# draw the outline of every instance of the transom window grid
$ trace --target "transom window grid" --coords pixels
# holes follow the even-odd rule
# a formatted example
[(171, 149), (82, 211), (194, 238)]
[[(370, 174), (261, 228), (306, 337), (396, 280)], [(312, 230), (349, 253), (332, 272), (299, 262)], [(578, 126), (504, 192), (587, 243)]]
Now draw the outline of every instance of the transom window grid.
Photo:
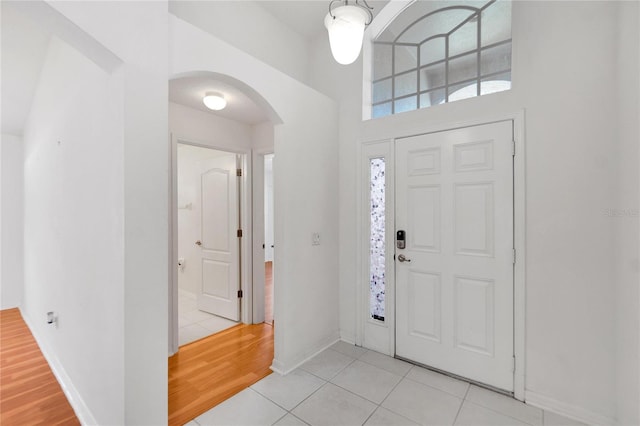
[[(496, 0), (491, 0), (481, 7), (475, 7), (467, 5), (458, 5), (441, 8), (421, 16), (404, 29), (393, 41), (374, 41), (374, 47), (391, 46), (391, 74), (373, 80), (372, 86), (373, 98), (373, 118), (422, 108), (435, 104), (448, 102), (451, 94), (469, 85), (475, 85), (476, 97), (483, 94), (483, 82), (496, 80), (511, 81), (511, 37), (492, 43), (483, 45), (483, 36), (482, 32), (483, 12), (496, 3)], [(448, 11), (468, 11), (469, 15), (448, 32), (432, 35), (416, 43), (399, 41), (404, 35), (423, 20)], [(476, 22), (476, 37), (475, 48), (451, 55), (452, 39), (460, 29), (472, 22)], [(441, 39), (444, 41), (444, 58), (422, 64), (423, 46), (432, 41)], [(399, 48), (413, 48), (416, 56), (415, 67), (409, 68), (397, 69), (397, 52)], [(473, 75), (469, 75), (469, 71), (461, 72), (456, 67), (456, 62), (470, 57), (475, 55), (475, 69)], [(423, 72), (440, 66), (445, 74), (432, 85), (427, 82)], [(483, 59), (493, 60), (500, 55), (504, 56), (497, 70), (495, 65), (487, 66)], [(404, 90), (397, 85), (398, 81), (415, 85), (416, 90)], [(435, 95), (435, 99), (442, 98), (438, 103), (429, 98), (425, 98)], [(374, 63), (374, 79), (378, 65)], [(384, 96), (387, 92), (391, 96)]]

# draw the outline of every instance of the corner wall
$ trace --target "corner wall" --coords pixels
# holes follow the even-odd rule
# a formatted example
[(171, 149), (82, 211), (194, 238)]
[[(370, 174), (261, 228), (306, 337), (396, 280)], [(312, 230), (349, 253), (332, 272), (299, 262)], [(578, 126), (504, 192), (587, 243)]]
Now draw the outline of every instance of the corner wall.
[(615, 186), (614, 201), (607, 214), (614, 227), (616, 301), (616, 351), (617, 381), (616, 398), (618, 423), (622, 425), (640, 425), (640, 280), (639, 236), (640, 209), (639, 198), (640, 190), (638, 164), (640, 137), (640, 69), (640, 2), (621, 2), (619, 6), (619, 14), (617, 63), (618, 73), (616, 77), (619, 107), (618, 112), (618, 145), (611, 148), (615, 150), (614, 162), (618, 165)]
[[(23, 2), (24, 8), (36, 7), (35, 16), (62, 38), (51, 55), (40, 84), (25, 137), (25, 289), (24, 311), (37, 339), (51, 363), (82, 422), (90, 424), (163, 424), (167, 422), (167, 379), (168, 211), (168, 188), (167, 55), (167, 1), (146, 2)], [(45, 324), (44, 314), (51, 309), (59, 313), (59, 329)]]
[[(122, 94), (122, 75), (105, 72), (72, 47), (54, 37), (51, 42), (24, 134), (24, 241), (25, 282), (23, 315), (64, 386), (72, 391), (74, 407), (82, 420), (116, 424), (124, 422), (123, 410), (124, 360), (122, 352), (124, 324), (122, 304), (124, 272), (123, 265), (123, 147), (121, 134), (122, 118), (118, 110)], [(48, 311), (53, 311), (58, 318), (57, 325), (48, 325), (46, 321)]]
[(2, 209), (0, 228), (1, 226), (0, 275), (0, 309), (16, 308), (22, 304), (24, 275), (23, 266), (23, 142), (21, 137), (6, 134), (2, 134), (1, 138), (0, 155), (1, 166), (0, 191), (2, 199), (0, 205)]
[(0, 205), (2, 209), (0, 229), (1, 227), (0, 274), (0, 309), (6, 309), (21, 306), (23, 297), (23, 281), (24, 277), (23, 262), (23, 142), (21, 137), (6, 134), (2, 134), (1, 138), (0, 155), (1, 163), (1, 195), (2, 199)]

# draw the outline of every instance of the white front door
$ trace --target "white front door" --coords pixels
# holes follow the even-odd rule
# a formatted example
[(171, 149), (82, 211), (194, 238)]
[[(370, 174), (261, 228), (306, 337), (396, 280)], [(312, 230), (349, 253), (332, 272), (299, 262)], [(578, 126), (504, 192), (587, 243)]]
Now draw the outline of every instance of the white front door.
[(200, 176), (201, 215), (200, 222), (201, 238), (194, 243), (200, 247), (201, 278), (197, 298), (198, 309), (236, 321), (239, 321), (239, 243), (237, 234), (239, 219), (238, 177), (236, 175), (236, 154), (228, 154), (223, 156), (203, 161)]
[(400, 139), (396, 140), (396, 230), (406, 231), (406, 249), (396, 249), (396, 355), (441, 370), (508, 391), (513, 391), (513, 186), (512, 121), (496, 123)]

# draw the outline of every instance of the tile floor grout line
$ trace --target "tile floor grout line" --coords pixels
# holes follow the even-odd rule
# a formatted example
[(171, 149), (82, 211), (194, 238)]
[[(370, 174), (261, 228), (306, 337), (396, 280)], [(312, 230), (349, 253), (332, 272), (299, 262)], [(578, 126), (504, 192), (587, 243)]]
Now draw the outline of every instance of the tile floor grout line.
[[(407, 375), (412, 368), (411, 366), (403, 375), (398, 374), (380, 366), (367, 361), (360, 358), (357, 359), (357, 361), (360, 361), (371, 366), (373, 366), (380, 369), (392, 374), (399, 376), (403, 378)], [(390, 359), (395, 360), (397, 359), (390, 357), (389, 357)], [(402, 362), (404, 361), (397, 360), (397, 361)], [(387, 355), (383, 354), (385, 356), (389, 356)]]
[[(470, 387), (468, 385), (464, 398), (444, 390), (428, 384), (424, 383), (408, 377), (403, 377), (415, 383), (423, 385), (441, 392), (451, 396), (453, 396), (459, 399), (465, 399), (467, 394)], [(468, 382), (463, 381), (463, 383), (467, 383), (469, 385), (471, 384)], [(458, 379), (453, 379), (456, 380), (460, 380)]]
[(458, 409), (455, 417), (454, 418), (452, 425), (453, 426), (456, 424), (457, 419), (459, 416), (463, 406), (466, 401), (465, 399), (461, 399), (460, 401), (460, 405)]
[[(252, 385), (247, 388), (248, 389), (250, 389), (257, 393), (259, 395), (263, 397), (288, 413), (289, 411), (287, 408), (279, 404), (275, 401), (270, 398), (266, 395), (263, 394), (259, 391), (255, 389), (253, 389)], [(259, 382), (254, 383), (255, 384)]]
[(358, 397), (372, 403), (373, 404), (379, 406), (388, 396), (393, 390), (397, 384), (394, 387), (387, 395), (380, 404), (376, 403), (376, 402), (369, 399), (368, 398), (358, 394), (335, 383), (330, 381), (329, 383)]
[(327, 381), (323, 384), (296, 405), (290, 410), (288, 410), (288, 412), (295, 416), (295, 415), (293, 412), (293, 410), (301, 405), (310, 398), (321, 389), (326, 386), (329, 382)]

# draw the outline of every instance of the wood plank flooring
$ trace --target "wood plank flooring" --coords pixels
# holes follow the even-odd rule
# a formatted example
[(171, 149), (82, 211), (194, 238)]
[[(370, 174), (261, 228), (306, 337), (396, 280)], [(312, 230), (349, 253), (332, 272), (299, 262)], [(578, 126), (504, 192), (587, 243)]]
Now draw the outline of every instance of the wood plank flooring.
[(265, 262), (265, 323), (269, 324), (273, 324), (273, 293), (274, 289), (273, 284), (273, 262), (269, 261), (270, 262)]
[(180, 347), (180, 351), (169, 359), (169, 425), (183, 425), (206, 411), (270, 374), (270, 368), (273, 358), (273, 326), (263, 323), (251, 325), (241, 324), (216, 334)]
[(0, 311), (0, 422), (1, 426), (42, 424), (53, 425), (79, 425), (80, 423), (20, 313), (17, 308)]

